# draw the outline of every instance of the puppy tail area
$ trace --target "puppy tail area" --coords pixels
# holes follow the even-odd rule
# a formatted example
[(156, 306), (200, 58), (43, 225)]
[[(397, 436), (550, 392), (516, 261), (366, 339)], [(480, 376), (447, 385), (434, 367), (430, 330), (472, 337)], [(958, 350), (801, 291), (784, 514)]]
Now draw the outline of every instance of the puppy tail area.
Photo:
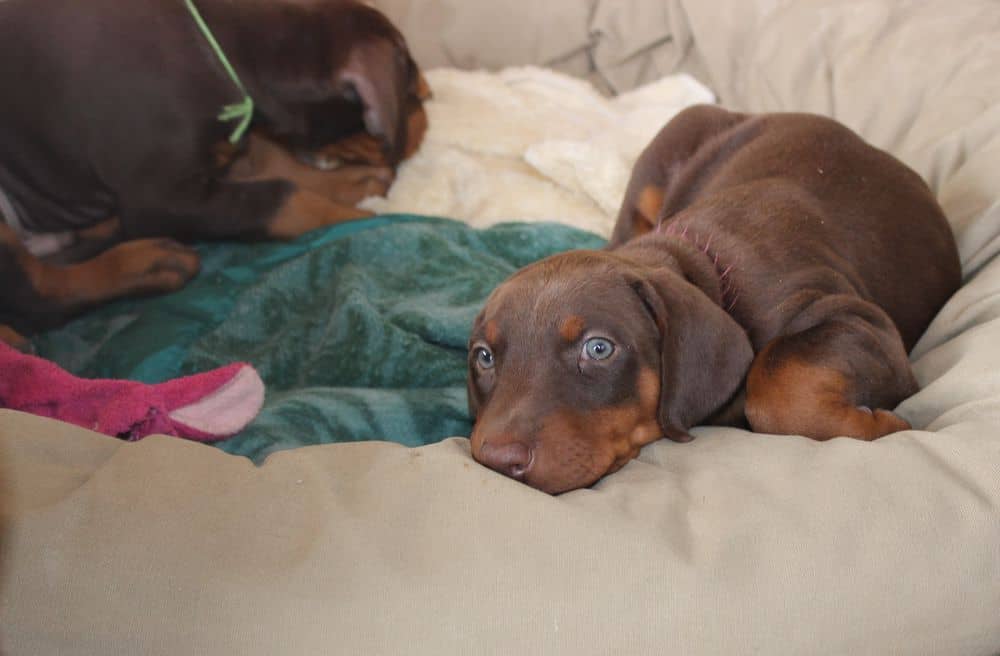
[(265, 389), (261, 378), (249, 364), (237, 363), (207, 372), (155, 384), (123, 380), (85, 379), (74, 376), (51, 362), (19, 351), (0, 341), (0, 407), (17, 410), (64, 421), (108, 435), (135, 441), (151, 434), (163, 434), (204, 442), (216, 441), (236, 434), (255, 418), (263, 404)]

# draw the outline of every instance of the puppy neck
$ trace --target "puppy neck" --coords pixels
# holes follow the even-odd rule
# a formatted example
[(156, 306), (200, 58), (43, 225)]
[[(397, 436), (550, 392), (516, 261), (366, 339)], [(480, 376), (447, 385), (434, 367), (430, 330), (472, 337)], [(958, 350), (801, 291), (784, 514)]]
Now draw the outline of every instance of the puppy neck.
[(708, 296), (714, 302), (728, 311), (732, 309), (736, 295), (730, 281), (731, 266), (720, 260), (720, 256), (712, 247), (712, 240), (683, 229), (673, 229), (669, 226), (662, 230), (651, 232), (631, 240), (614, 251), (652, 268), (667, 267), (678, 273)]

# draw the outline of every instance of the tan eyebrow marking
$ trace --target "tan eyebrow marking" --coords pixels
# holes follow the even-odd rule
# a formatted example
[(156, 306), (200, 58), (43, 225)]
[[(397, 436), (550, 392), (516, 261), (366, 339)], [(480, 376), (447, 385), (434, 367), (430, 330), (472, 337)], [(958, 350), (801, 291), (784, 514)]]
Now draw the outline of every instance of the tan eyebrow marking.
[(498, 327), (496, 321), (492, 320), (485, 325), (484, 333), (488, 344), (495, 345), (499, 340), (500, 336)]
[(583, 331), (585, 326), (585, 322), (583, 318), (577, 315), (571, 315), (564, 320), (559, 329), (560, 336), (567, 342), (574, 342), (579, 338)]

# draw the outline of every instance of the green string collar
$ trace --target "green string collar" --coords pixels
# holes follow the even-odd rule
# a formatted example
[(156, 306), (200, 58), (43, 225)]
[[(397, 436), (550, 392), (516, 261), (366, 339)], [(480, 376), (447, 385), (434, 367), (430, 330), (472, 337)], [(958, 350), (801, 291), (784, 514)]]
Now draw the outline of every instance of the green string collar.
[(241, 140), (250, 124), (254, 109), (254, 104), (234, 69), (192, 0), (185, 0), (185, 4), (205, 38), (213, 50), (231, 79), (243, 95), (243, 99), (237, 103), (225, 105), (217, 117), (220, 122), (227, 122), (239, 119), (239, 122), (230, 135), (229, 142), (235, 144)]

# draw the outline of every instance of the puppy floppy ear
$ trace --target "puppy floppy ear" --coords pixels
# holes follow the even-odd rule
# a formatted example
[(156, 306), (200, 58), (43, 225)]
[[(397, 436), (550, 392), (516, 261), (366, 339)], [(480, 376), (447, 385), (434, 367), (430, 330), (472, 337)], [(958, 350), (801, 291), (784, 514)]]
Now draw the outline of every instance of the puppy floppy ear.
[(687, 430), (715, 413), (736, 393), (743, 382), (754, 354), (746, 333), (735, 320), (698, 288), (669, 268), (629, 281), (657, 324), (661, 341), (659, 424), (665, 436), (682, 443), (694, 439)]
[(380, 140), (391, 161), (396, 161), (406, 138), (405, 116), (404, 115), (408, 91), (411, 86), (409, 68), (394, 43), (385, 38), (356, 43), (336, 75), (336, 85), (356, 95), (363, 107), (363, 120), (367, 132)]

